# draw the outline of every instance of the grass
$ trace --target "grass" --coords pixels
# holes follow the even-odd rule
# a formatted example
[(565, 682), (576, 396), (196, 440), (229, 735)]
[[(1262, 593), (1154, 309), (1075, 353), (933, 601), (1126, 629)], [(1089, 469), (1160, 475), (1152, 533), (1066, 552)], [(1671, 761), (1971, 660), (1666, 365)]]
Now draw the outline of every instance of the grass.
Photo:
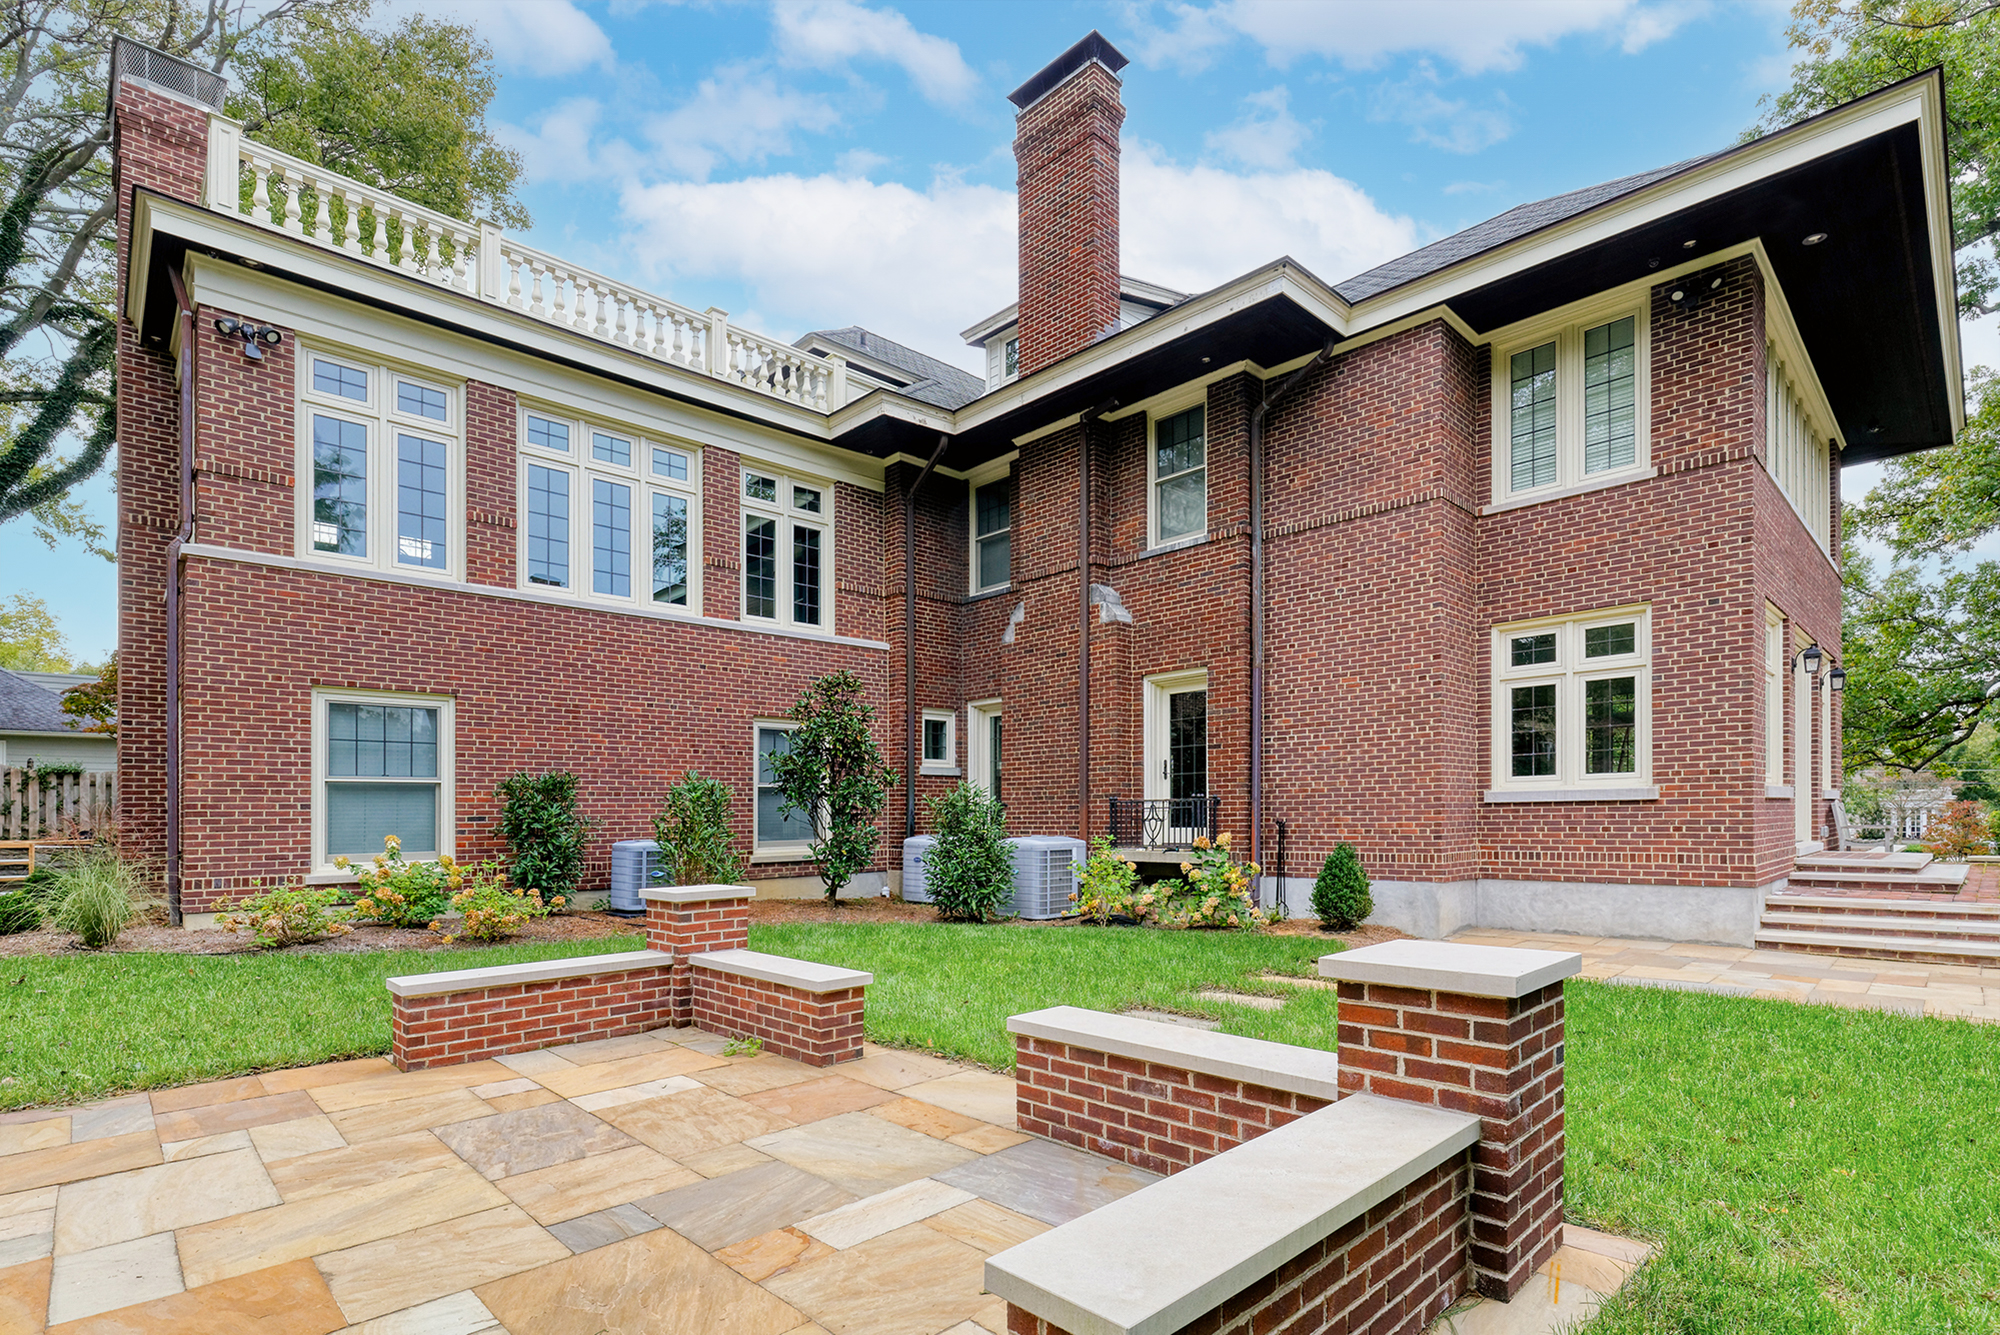
[[(1568, 988), (1568, 1210), (1570, 1218), (1658, 1244), (1661, 1253), (1587, 1327), (1591, 1335), (1891, 1335), (1966, 1335), (2000, 1328), (2000, 1027), (1573, 981)], [(122, 955), (0, 961), (0, 1017), (5, 1017), (0, 1108), (60, 1101), (387, 1050), (386, 976), (440, 967), (434, 953), (217, 956)], [(1332, 993), (1267, 980), (1265, 973), (1305, 973), (1328, 943), (1310, 938), (884, 923), (757, 926), (753, 947), (874, 971), (866, 1021), (871, 1039), (1010, 1067), (1006, 1015), (1058, 1003), (1113, 1010), (1145, 1005), (1213, 1016), (1230, 1032), (1317, 1047), (1335, 1046)], [(452, 968), (629, 948), (622, 938), (454, 952)], [(1192, 997), (1211, 986), (1288, 998), (1276, 1013)]]

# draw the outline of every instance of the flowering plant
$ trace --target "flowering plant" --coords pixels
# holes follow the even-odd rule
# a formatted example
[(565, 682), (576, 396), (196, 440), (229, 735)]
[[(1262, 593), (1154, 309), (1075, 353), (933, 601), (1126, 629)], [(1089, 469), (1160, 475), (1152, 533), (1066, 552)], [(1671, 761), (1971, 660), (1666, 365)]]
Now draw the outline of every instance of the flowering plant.
[(1142, 922), (1154, 914), (1158, 895), (1154, 890), (1140, 885), (1135, 862), (1116, 851), (1107, 837), (1101, 836), (1092, 842), (1089, 854), (1079, 874), (1078, 889), (1070, 896), (1076, 911), (1103, 924), (1115, 917)]
[(333, 907), (341, 893), (335, 888), (280, 887), (241, 899), (216, 918), (216, 925), (225, 930), (248, 930), (260, 944), (270, 948), (280, 948), (350, 932), (346, 912)]
[(1160, 885), (1160, 890), (1171, 896), (1158, 915), (1162, 926), (1176, 928), (1221, 927), (1249, 930), (1262, 926), (1268, 919), (1251, 892), (1252, 879), (1261, 872), (1256, 863), (1238, 864), (1230, 851), (1231, 836), (1225, 832), (1212, 842), (1205, 836), (1197, 836), (1189, 859), (1180, 863), (1185, 880)]
[(516, 890), (507, 884), (496, 861), (487, 861), (471, 872), (467, 884), (450, 898), (449, 907), (463, 915), (457, 932), (447, 932), (441, 919), (432, 921), (430, 926), (447, 945), (462, 936), (481, 941), (493, 941), (511, 935), (532, 919), (542, 917), (566, 904), (566, 897), (558, 894), (545, 901), (540, 890), (532, 887)]
[[(360, 893), (352, 909), (355, 918), (392, 927), (414, 927), (428, 923), (446, 910), (451, 895), (462, 887), (466, 871), (447, 854), (434, 861), (410, 863), (402, 859), (399, 837), (390, 834), (384, 838), (384, 852), (372, 858), (372, 866), (358, 867), (357, 880)], [(346, 856), (338, 856), (333, 863), (343, 871), (355, 866)]]

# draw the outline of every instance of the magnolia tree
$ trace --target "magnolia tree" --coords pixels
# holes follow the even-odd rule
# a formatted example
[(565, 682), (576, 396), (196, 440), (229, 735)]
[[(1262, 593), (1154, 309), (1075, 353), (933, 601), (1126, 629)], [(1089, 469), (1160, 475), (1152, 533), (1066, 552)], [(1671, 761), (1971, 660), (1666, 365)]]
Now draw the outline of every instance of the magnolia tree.
[(788, 717), (798, 725), (788, 736), (788, 745), (767, 759), (783, 801), (781, 815), (808, 814), (815, 836), (809, 850), (824, 882), (828, 901), (837, 905), (839, 891), (872, 862), (881, 835), (876, 825), (889, 788), (899, 783), (899, 774), (885, 765), (873, 735), (874, 710), (863, 701), (864, 685), (854, 674), (842, 670), (816, 680), (789, 711)]

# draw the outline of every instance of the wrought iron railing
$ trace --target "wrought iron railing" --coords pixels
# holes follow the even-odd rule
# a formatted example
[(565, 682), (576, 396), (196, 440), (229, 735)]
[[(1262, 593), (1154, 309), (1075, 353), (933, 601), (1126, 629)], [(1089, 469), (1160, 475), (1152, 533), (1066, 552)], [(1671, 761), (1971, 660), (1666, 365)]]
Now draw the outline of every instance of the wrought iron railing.
[(1203, 836), (1213, 841), (1219, 831), (1220, 797), (1211, 795), (1190, 798), (1142, 799), (1110, 797), (1109, 831), (1114, 844), (1121, 847), (1141, 847), (1151, 849), (1183, 849), (1192, 847), (1196, 837)]

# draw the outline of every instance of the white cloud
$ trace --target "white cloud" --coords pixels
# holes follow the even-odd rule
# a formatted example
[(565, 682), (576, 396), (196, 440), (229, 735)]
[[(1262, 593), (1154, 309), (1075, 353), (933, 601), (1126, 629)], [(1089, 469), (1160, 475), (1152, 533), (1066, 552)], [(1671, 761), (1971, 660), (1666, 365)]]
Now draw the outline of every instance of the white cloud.
[(822, 69), (840, 68), (855, 59), (870, 58), (901, 66), (927, 100), (944, 105), (962, 105), (977, 90), (979, 78), (965, 62), (955, 42), (918, 31), (900, 11), (870, 9), (849, 0), (792, 0), (772, 6), (775, 46), (781, 62), (789, 66)]
[(1408, 78), (1376, 88), (1369, 115), (1373, 121), (1396, 121), (1410, 127), (1412, 140), (1452, 152), (1470, 154), (1505, 139), (1513, 130), (1512, 120), (1501, 110), (1474, 107), (1464, 99), (1447, 99), (1437, 91), (1439, 79), (1427, 61), (1420, 61)]
[(878, 168), (892, 162), (891, 158), (864, 148), (857, 147), (839, 154), (836, 159), (836, 169), (841, 176), (866, 177)]
[(1488, 193), (1504, 188), (1505, 181), (1482, 182), (1465, 180), (1452, 182), (1443, 187), (1442, 193), (1448, 196), (1463, 194), (1475, 194)]
[(838, 115), (825, 98), (789, 87), (747, 65), (724, 66), (700, 82), (691, 98), (670, 112), (649, 120), (645, 132), (659, 161), (677, 174), (704, 179), (721, 161), (756, 162), (792, 152), (792, 134), (797, 129), (824, 130), (837, 123)]
[(1253, 168), (1280, 169), (1292, 166), (1294, 153), (1310, 138), (1311, 130), (1290, 114), (1288, 88), (1281, 85), (1243, 98), (1246, 113), (1230, 126), (1209, 133), (1204, 137), (1208, 148)]
[(540, 77), (568, 75), (593, 66), (610, 68), (615, 60), (610, 40), (596, 22), (569, 0), (416, 0), (406, 8), (472, 25), (493, 49), (497, 62), (504, 68)]
[(1241, 34), (1262, 46), (1270, 63), (1284, 68), (1303, 55), (1330, 58), (1354, 68), (1374, 67), (1393, 55), (1424, 53), (1439, 56), (1468, 74), (1518, 67), (1524, 45), (1549, 45), (1577, 33), (1607, 35), (1629, 54), (1665, 38), (1708, 7), (1702, 0), (1671, 0), (1650, 4), (1635, 0), (1400, 0), (1377, 4), (1306, 4), (1291, 0), (1224, 0), (1208, 7), (1177, 3), (1166, 6), (1167, 24), (1153, 26), (1142, 9), (1132, 12), (1136, 54), (1143, 63), (1197, 68), (1207, 63), (1217, 47)]

